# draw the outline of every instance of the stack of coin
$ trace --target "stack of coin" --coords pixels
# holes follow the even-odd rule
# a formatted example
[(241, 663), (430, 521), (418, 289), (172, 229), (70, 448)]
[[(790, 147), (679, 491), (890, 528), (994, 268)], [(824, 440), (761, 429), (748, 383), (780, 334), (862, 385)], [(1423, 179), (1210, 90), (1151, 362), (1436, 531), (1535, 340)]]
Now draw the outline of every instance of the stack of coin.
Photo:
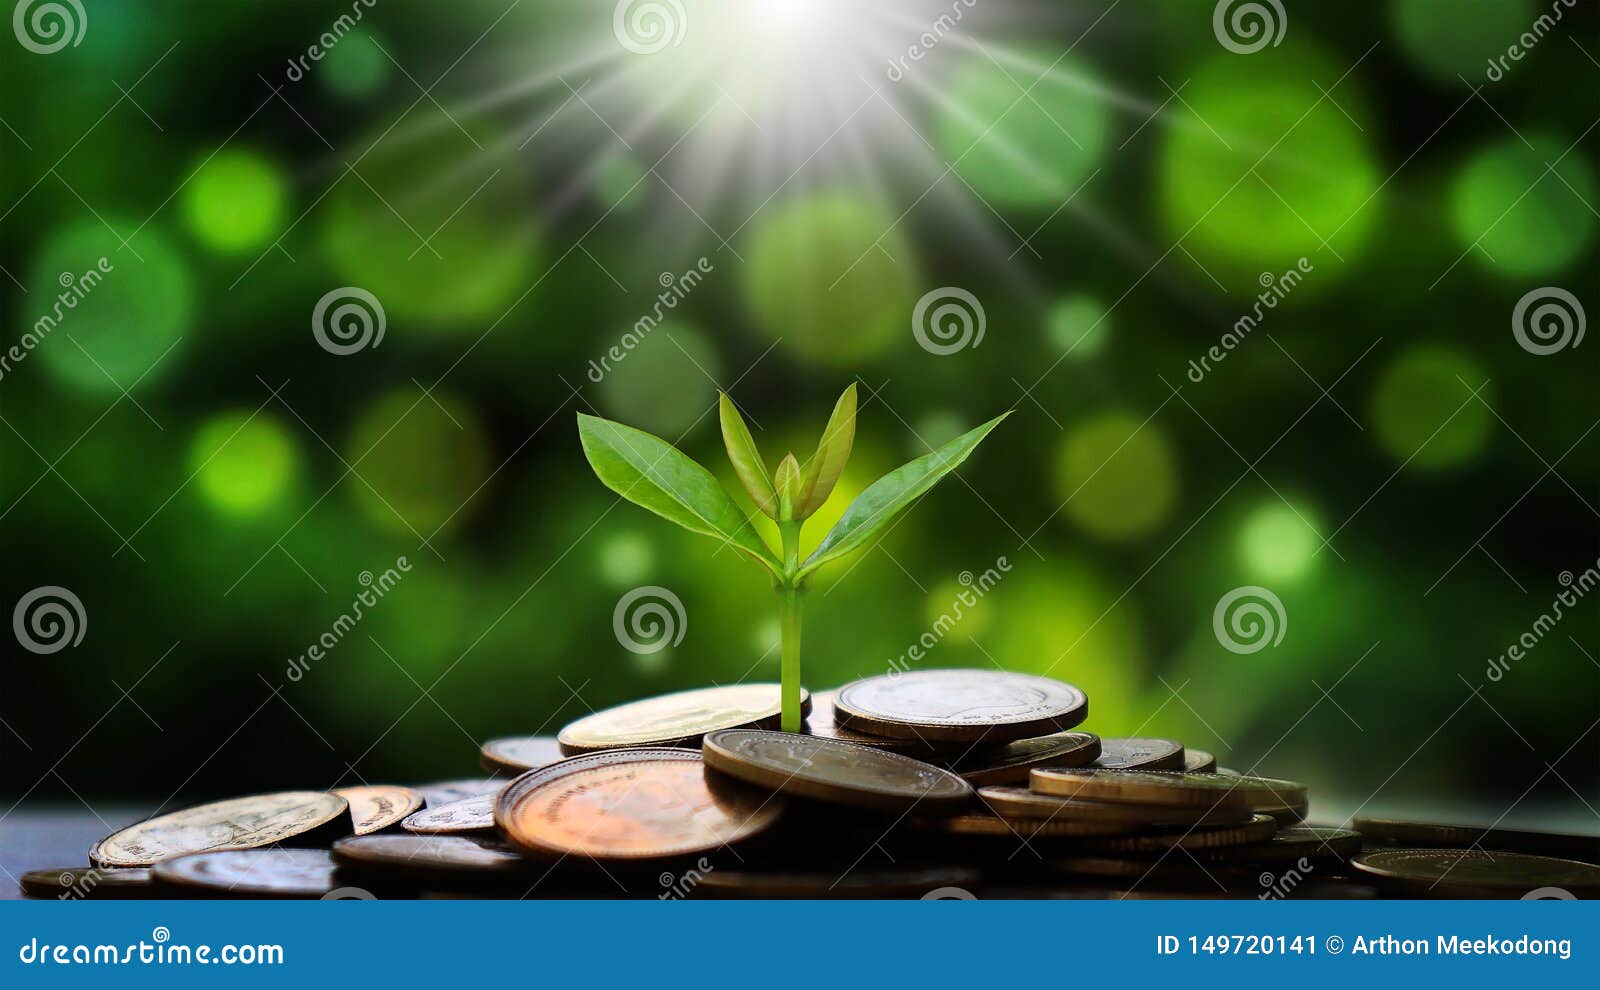
[(91, 865), (28, 873), (20, 882), (29, 897), (359, 897), (385, 896), (972, 897), (977, 891), (1015, 897), (1198, 896), (1585, 896), (1600, 891), (1600, 868), (1573, 861), (1600, 859), (1600, 839), (1358, 818), (1356, 830), (1303, 824), (1309, 803), (1306, 785), (1219, 768), (1214, 754), (1165, 739), (1098, 735), (1078, 728), (1088, 713), (1085, 693), (1058, 680), (995, 670), (933, 670), (868, 678), (807, 698), (803, 732), (778, 732), (778, 685), (738, 685), (677, 692), (592, 713), (549, 735), (499, 737), (483, 744), (477, 758), (492, 774), (407, 787), (373, 784), (235, 798), (170, 812), (119, 830), (91, 849)]

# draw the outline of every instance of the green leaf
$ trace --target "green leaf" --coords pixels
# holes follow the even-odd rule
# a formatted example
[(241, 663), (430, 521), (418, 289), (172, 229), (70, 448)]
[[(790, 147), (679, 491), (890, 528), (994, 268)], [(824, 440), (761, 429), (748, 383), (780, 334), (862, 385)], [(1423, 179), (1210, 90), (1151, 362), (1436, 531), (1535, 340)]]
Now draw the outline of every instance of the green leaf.
[(777, 503), (775, 490), (757, 446), (736, 406), (725, 393), (719, 393), (719, 415), (722, 434), (729, 459), (741, 483), (760, 511), (769, 517), (776, 518)]
[(721, 539), (758, 560), (776, 576), (782, 567), (743, 513), (710, 472), (656, 436), (605, 419), (579, 413), (578, 420), (580, 436), (587, 459), (601, 481), (620, 496), (688, 530)]
[(855, 433), (857, 403), (856, 387), (853, 382), (839, 398), (817, 448), (807, 465), (801, 481), (802, 495), (795, 508), (795, 518), (803, 520), (811, 516), (825, 503), (832, 492), (852, 452)]
[(797, 520), (796, 507), (801, 495), (801, 468), (792, 451), (780, 463), (774, 478), (774, 486), (777, 493), (778, 508), (777, 519), (782, 522)]
[(967, 459), (977, 445), (1010, 413), (1006, 413), (956, 438), (935, 451), (909, 462), (881, 478), (861, 492), (802, 566), (798, 576), (803, 578), (820, 566), (862, 548), (884, 531), (896, 515)]

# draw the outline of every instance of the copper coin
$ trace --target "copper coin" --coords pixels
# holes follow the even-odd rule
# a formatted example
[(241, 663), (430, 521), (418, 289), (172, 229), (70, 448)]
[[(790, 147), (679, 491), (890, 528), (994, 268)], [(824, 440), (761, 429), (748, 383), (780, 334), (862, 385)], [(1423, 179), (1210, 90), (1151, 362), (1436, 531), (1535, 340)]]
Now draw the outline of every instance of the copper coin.
[(550, 736), (524, 736), (493, 739), (483, 744), (481, 751), (481, 765), (488, 771), (518, 774), (545, 766), (565, 758), (557, 738)]
[(1172, 771), (1118, 770), (1087, 767), (1075, 769), (1034, 769), (1029, 776), (1032, 790), (1064, 797), (1100, 801), (1173, 805), (1247, 805), (1257, 812), (1271, 814), (1286, 803), (1306, 800), (1306, 786), (1294, 782), (1247, 776), (1229, 777), (1212, 773), (1189, 773)]
[(972, 891), (980, 883), (977, 871), (967, 867), (941, 866), (859, 870), (836, 872), (761, 873), (741, 870), (715, 870), (706, 873), (695, 886), (696, 893), (704, 896), (753, 899), (975, 899)]
[(399, 823), (409, 815), (423, 807), (424, 796), (412, 788), (389, 785), (364, 785), (338, 789), (333, 792), (346, 799), (349, 804), (354, 835), (360, 836), (383, 830)]
[[(1266, 815), (1257, 814), (1243, 825), (1174, 830), (1087, 841), (1081, 845), (1085, 853), (1117, 855), (1128, 854), (1162, 854), (1174, 851), (1192, 852), (1202, 850), (1230, 852), (1236, 849), (1254, 848), (1270, 840), (1278, 828), (1276, 820)], [(1247, 855), (1241, 854), (1234, 858), (1249, 859)]]
[(1180, 770), (1185, 768), (1185, 750), (1181, 744), (1170, 740), (1133, 737), (1109, 737), (1102, 740), (1102, 751), (1094, 766), (1107, 769)]
[(1600, 836), (1541, 832), (1516, 829), (1371, 818), (1356, 818), (1351, 826), (1371, 841), (1411, 847), (1479, 848), (1541, 855), (1600, 864)]
[(271, 848), (199, 853), (166, 860), (152, 868), (152, 876), (158, 883), (204, 890), (217, 895), (244, 897), (320, 898), (341, 886), (335, 880), (336, 865), (326, 850)]
[(427, 834), (461, 834), (492, 831), (494, 827), (494, 817), (495, 795), (482, 795), (418, 811), (407, 817), (401, 824), (409, 832)]
[(36, 898), (58, 898), (64, 900), (87, 899), (107, 899), (149, 896), (152, 882), (149, 868), (70, 867), (64, 868), (29, 871), (19, 878), (19, 887), (26, 896)]
[(1081, 689), (1051, 678), (994, 670), (949, 669), (890, 674), (853, 682), (838, 691), (835, 718), (842, 727), (871, 734), (926, 741), (976, 741), (1001, 742), (1039, 736), (1073, 728), (1087, 716), (1088, 701)]
[(1217, 769), (1217, 760), (1214, 754), (1207, 751), (1186, 747), (1184, 753), (1185, 759), (1182, 771), (1194, 773), (1215, 773)]
[(1099, 737), (1087, 732), (1065, 732), (1041, 737), (1019, 740), (997, 747), (986, 747), (968, 752), (947, 765), (974, 786), (1010, 784), (1026, 784), (1030, 769), (1037, 767), (1081, 767), (1094, 761), (1101, 752)]
[(1281, 828), (1265, 841), (1250, 844), (1207, 850), (1211, 858), (1260, 863), (1284, 862), (1305, 859), (1314, 861), (1332, 859), (1347, 860), (1362, 851), (1362, 839), (1360, 834), (1352, 830), (1326, 826), (1293, 825)]
[(118, 831), (95, 846), (92, 855), (98, 865), (116, 867), (150, 866), (163, 860), (190, 853), (225, 850), (240, 850), (272, 845), (323, 827), (348, 812), (347, 800), (331, 792), (293, 791), (231, 799), (202, 805), (155, 817)]
[[(683, 691), (624, 704), (583, 717), (563, 728), (558, 737), (562, 752), (571, 755), (628, 747), (697, 747), (706, 733), (726, 728), (747, 727), (777, 727), (781, 713), (780, 686), (776, 684), (743, 684)], [(810, 710), (809, 694), (802, 690), (802, 714)]]
[(1185, 827), (1201, 825), (1241, 825), (1250, 821), (1254, 815), (1247, 807), (1240, 805), (1203, 806), (1171, 806), (1148, 803), (1117, 803), (1061, 797), (1018, 787), (994, 786), (979, 788), (979, 796), (992, 812), (1008, 819), (1042, 819), (1052, 821), (1085, 821), (1154, 827), (1169, 826)]
[(759, 834), (777, 822), (785, 806), (782, 800), (739, 785), (721, 785), (708, 778), (700, 752), (667, 748), (645, 748), (589, 754), (526, 773), (511, 782), (495, 806), (494, 819), (506, 836), (523, 851), (542, 857), (586, 856), (597, 860), (643, 860), (705, 853)]
[(1390, 849), (1362, 853), (1351, 861), (1352, 866), (1387, 890), (1413, 897), (1472, 898), (1508, 897), (1518, 898), (1547, 891), (1556, 891), (1577, 898), (1600, 896), (1600, 866), (1560, 859), (1509, 852), (1490, 852), (1479, 850), (1418, 849)]
[(996, 815), (979, 812), (941, 818), (919, 819), (913, 821), (914, 826), (921, 829), (968, 837), (977, 836), (1028, 840), (1079, 837), (1121, 836), (1142, 829), (1139, 825), (1130, 826), (1113, 822), (1084, 821), (1060, 818), (1054, 820), (1021, 818), (1002, 818)]
[(706, 736), (702, 750), (707, 766), (765, 790), (837, 804), (888, 810), (919, 808), (933, 814), (942, 808), (958, 809), (970, 802), (974, 792), (965, 780), (949, 771), (900, 754), (844, 742), (799, 734), (759, 730), (738, 729), (716, 732)]

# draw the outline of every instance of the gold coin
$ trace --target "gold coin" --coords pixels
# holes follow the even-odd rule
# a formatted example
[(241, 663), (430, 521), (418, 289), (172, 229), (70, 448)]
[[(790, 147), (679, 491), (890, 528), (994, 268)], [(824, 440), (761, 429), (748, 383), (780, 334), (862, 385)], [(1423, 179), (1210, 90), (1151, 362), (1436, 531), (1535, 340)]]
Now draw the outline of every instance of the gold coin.
[(475, 797), (486, 795), (495, 796), (508, 784), (505, 778), (491, 777), (489, 778), (468, 778), (418, 785), (415, 789), (424, 796), (427, 807), (436, 807)]
[(494, 811), (496, 795), (490, 794), (465, 799), (415, 812), (403, 820), (402, 825), (409, 832), (425, 834), (462, 834), (491, 831), (495, 828)]
[(929, 813), (966, 806), (974, 796), (972, 786), (952, 772), (903, 755), (836, 740), (791, 733), (734, 728), (709, 734), (703, 742), (703, 756), (708, 767), (768, 791), (832, 803), (886, 810), (921, 809)]
[(336, 865), (326, 850), (308, 849), (260, 848), (193, 854), (163, 861), (152, 868), (151, 874), (156, 883), (206, 890), (214, 895), (238, 897), (320, 898), (340, 887), (335, 878)]
[[(562, 752), (571, 755), (628, 747), (658, 747), (697, 746), (704, 734), (721, 729), (749, 727), (776, 727), (781, 712), (780, 687), (775, 684), (748, 684), (699, 689), (674, 693), (624, 704), (583, 717), (562, 729), (558, 737)], [(802, 692), (802, 712), (810, 710), (808, 693)]]
[(1160, 826), (1239, 825), (1251, 821), (1254, 814), (1246, 807), (1238, 805), (1200, 806), (1170, 806), (1145, 803), (1137, 804), (1104, 802), (1060, 797), (1017, 787), (981, 787), (978, 795), (994, 813), (1008, 819), (1046, 819), (1052, 821), (1086, 821), (1155, 827)]
[(955, 669), (890, 674), (856, 681), (839, 690), (835, 702), (837, 723), (845, 728), (871, 734), (929, 742), (954, 741), (984, 741), (996, 743), (1048, 734), (1075, 727), (1087, 715), (1087, 698), (1077, 687), (1049, 678), (1002, 671)]
[(920, 741), (878, 736), (843, 728), (837, 724), (835, 712), (836, 691), (826, 691), (811, 695), (812, 708), (804, 723), (804, 732), (815, 737), (835, 739), (860, 745), (911, 754), (927, 749)]
[(549, 736), (525, 736), (493, 739), (483, 744), (481, 751), (481, 763), (486, 771), (518, 774), (554, 763), (565, 757), (556, 738)]
[(1507, 851), (1600, 863), (1600, 837), (1502, 828), (1487, 828), (1465, 825), (1440, 824), (1373, 818), (1356, 818), (1351, 826), (1372, 842), (1414, 847), (1480, 848), (1492, 851)]
[(891, 899), (914, 898), (943, 899), (973, 899), (972, 889), (978, 886), (980, 877), (975, 870), (962, 866), (858, 870), (814, 873), (760, 873), (736, 870), (714, 870), (705, 873), (694, 887), (694, 894), (712, 897), (791, 900), (796, 899)]
[(495, 807), (495, 821), (511, 841), (526, 852), (543, 857), (585, 856), (600, 860), (642, 860), (704, 853), (757, 835), (775, 824), (784, 809), (784, 800), (742, 786), (722, 783), (707, 774), (699, 752), (665, 748), (646, 748), (589, 754), (521, 775), (508, 786)]
[(1215, 755), (1207, 751), (1186, 747), (1184, 751), (1185, 761), (1182, 768), (1185, 772), (1198, 773), (1217, 773), (1217, 761)]
[(1019, 740), (1000, 746), (971, 751), (946, 765), (975, 786), (1027, 783), (1029, 769), (1036, 767), (1078, 767), (1093, 762), (1100, 753), (1100, 739), (1090, 732), (1065, 732), (1036, 738)]
[(132, 898), (150, 896), (151, 878), (149, 868), (119, 868), (70, 867), (26, 872), (19, 878), (19, 887), (26, 896), (34, 898), (58, 898), (63, 900)]
[(1260, 863), (1333, 859), (1346, 860), (1362, 851), (1362, 841), (1359, 833), (1347, 829), (1325, 826), (1296, 825), (1280, 828), (1265, 841), (1207, 851), (1213, 858)]
[(527, 870), (531, 864), (512, 847), (496, 837), (480, 835), (427, 835), (396, 833), (344, 838), (333, 843), (332, 854), (336, 863), (354, 868), (399, 872), (512, 873)]
[(203, 851), (240, 850), (276, 844), (323, 827), (348, 812), (346, 799), (330, 792), (293, 791), (223, 800), (162, 815), (118, 831), (96, 845), (91, 856), (98, 865), (114, 867), (145, 867), (173, 857)]
[(1256, 814), (1244, 825), (1192, 829), (1180, 832), (1173, 831), (1097, 839), (1081, 844), (1085, 853), (1132, 854), (1160, 854), (1175, 850), (1192, 851), (1217, 849), (1221, 847), (1242, 847), (1263, 842), (1271, 838), (1277, 829), (1277, 823), (1271, 816)]
[(1362, 853), (1351, 861), (1352, 866), (1387, 890), (1415, 897), (1467, 898), (1522, 897), (1532, 893), (1551, 890), (1584, 898), (1600, 895), (1600, 866), (1567, 860), (1509, 852), (1491, 852), (1479, 850), (1389, 849)]
[(1180, 743), (1163, 739), (1132, 737), (1110, 737), (1102, 740), (1102, 752), (1093, 765), (1104, 769), (1181, 770), (1185, 768), (1185, 749)]
[(333, 792), (346, 799), (349, 804), (354, 835), (360, 836), (383, 830), (397, 824), (414, 812), (423, 807), (425, 797), (419, 792), (407, 787), (387, 785), (366, 785), (338, 789)]
[(1002, 818), (996, 815), (983, 813), (970, 813), (941, 818), (918, 819), (913, 823), (916, 828), (961, 836), (997, 837), (1029, 840), (1074, 837), (1097, 837), (1126, 835), (1130, 830), (1143, 827), (1107, 822), (1086, 821), (1061, 818), (1053, 820), (1018, 818)]

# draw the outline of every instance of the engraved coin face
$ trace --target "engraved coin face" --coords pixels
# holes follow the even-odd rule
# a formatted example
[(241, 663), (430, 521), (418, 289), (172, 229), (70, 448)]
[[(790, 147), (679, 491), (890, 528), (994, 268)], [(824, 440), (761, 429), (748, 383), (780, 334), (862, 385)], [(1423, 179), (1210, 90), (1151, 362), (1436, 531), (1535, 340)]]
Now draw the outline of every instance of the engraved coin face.
[(933, 741), (1005, 741), (1043, 735), (1074, 727), (1087, 715), (1087, 697), (1074, 686), (1048, 678), (1000, 671), (970, 670), (932, 670), (880, 676), (851, 683), (837, 692), (836, 720), (843, 728), (879, 735)]
[(401, 825), (409, 832), (428, 834), (457, 834), (492, 831), (494, 827), (493, 812), (496, 796), (490, 793), (418, 811), (405, 818)]
[[(1277, 829), (1270, 837), (1252, 844), (1207, 850), (1207, 855), (1216, 859), (1231, 859), (1259, 863), (1294, 862), (1304, 859), (1313, 861), (1338, 859), (1345, 860), (1360, 852), (1362, 845), (1361, 833), (1339, 827), (1296, 825)], [(1272, 821), (1269, 816), (1259, 815)]]
[(1267, 778), (1170, 771), (1118, 770), (1092, 767), (1073, 769), (1035, 769), (1030, 772), (1030, 788), (1041, 793), (1062, 797), (1101, 801), (1179, 805), (1247, 806), (1257, 811), (1266, 811), (1265, 805), (1277, 807), (1287, 802), (1305, 802), (1306, 786), (1295, 782)]
[(839, 741), (791, 733), (743, 729), (719, 731), (706, 737), (703, 751), (707, 766), (770, 791), (835, 803), (883, 809), (912, 808), (934, 813), (946, 805), (958, 808), (969, 803), (974, 793), (970, 784), (954, 773), (903, 755)]
[(1102, 752), (1095, 762), (1095, 766), (1108, 769), (1186, 770), (1186, 755), (1184, 747), (1175, 741), (1159, 739), (1130, 737), (1110, 737), (1102, 740)]
[(1430, 823), (1358, 816), (1352, 824), (1353, 828), (1372, 841), (1408, 847), (1474, 847), (1493, 851), (1499, 850), (1600, 863), (1600, 836), (1552, 833), (1459, 824)]
[(344, 838), (334, 842), (332, 850), (334, 860), (343, 865), (397, 872), (440, 871), (479, 873), (498, 873), (515, 872), (527, 869), (531, 863), (508, 844), (496, 837), (477, 835), (429, 835), (395, 833)]
[(1544, 888), (1557, 888), (1579, 897), (1594, 896), (1600, 889), (1600, 866), (1560, 859), (1509, 852), (1490, 852), (1479, 850), (1397, 849), (1365, 852), (1350, 861), (1353, 867), (1385, 885), (1417, 896), (1456, 897), (1517, 896)]
[(336, 865), (326, 850), (273, 848), (201, 853), (164, 861), (152, 869), (152, 876), (158, 883), (203, 889), (213, 894), (243, 897), (287, 897), (314, 898), (323, 896), (339, 886), (334, 877)]
[(1082, 821), (1147, 826), (1170, 826), (1175, 827), (1240, 825), (1251, 821), (1255, 814), (1245, 806), (1225, 804), (1213, 806), (1198, 804), (1188, 806), (1111, 802), (1057, 796), (1019, 787), (1003, 786), (987, 786), (979, 789), (979, 796), (992, 812), (1006, 819), (1044, 819), (1050, 821)]
[[(720, 729), (775, 724), (781, 713), (780, 686), (775, 684), (747, 684), (684, 691), (628, 703), (581, 718), (562, 729), (558, 737), (562, 751), (570, 755), (624, 747), (671, 746), (697, 746), (704, 734)], [(803, 693), (803, 710), (809, 710), (809, 696)]]
[(705, 853), (763, 832), (778, 820), (785, 802), (741, 785), (720, 784), (709, 778), (699, 752), (661, 747), (588, 754), (522, 775), (509, 785), (496, 804), (495, 820), (507, 837), (522, 850), (539, 857), (586, 856), (599, 860), (639, 860)]
[(423, 807), (424, 799), (421, 793), (410, 788), (390, 785), (366, 785), (337, 789), (334, 793), (346, 799), (349, 804), (354, 835), (360, 836), (383, 830), (399, 823), (409, 815)]
[(481, 761), (484, 769), (494, 772), (505, 772), (518, 774), (554, 763), (564, 758), (558, 740), (551, 736), (525, 736), (494, 739), (482, 744)]
[(491, 796), (496, 795), (506, 786), (507, 781), (503, 778), (467, 778), (419, 785), (415, 789), (424, 796), (427, 807), (431, 808), (475, 797), (487, 795)]
[(115, 867), (149, 866), (170, 858), (196, 852), (248, 849), (275, 844), (320, 827), (347, 812), (347, 800), (330, 792), (296, 791), (229, 799), (155, 817), (115, 833), (97, 845), (92, 856), (99, 865)]

